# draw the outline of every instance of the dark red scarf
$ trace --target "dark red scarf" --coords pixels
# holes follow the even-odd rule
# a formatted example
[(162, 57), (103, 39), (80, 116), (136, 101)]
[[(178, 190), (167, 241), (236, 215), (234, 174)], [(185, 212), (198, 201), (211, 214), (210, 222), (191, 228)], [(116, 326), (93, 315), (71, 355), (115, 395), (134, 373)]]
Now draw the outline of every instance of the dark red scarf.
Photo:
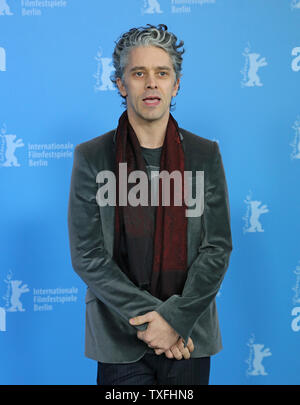
[[(174, 206), (174, 193), (173, 180), (170, 181), (170, 206), (162, 206), (162, 180), (159, 178), (159, 206), (151, 206), (150, 181), (148, 183), (148, 206), (132, 206), (128, 204), (124, 206), (119, 206), (119, 163), (127, 163), (127, 176), (134, 170), (141, 170), (147, 173), (138, 138), (129, 122), (127, 110), (120, 116), (116, 136), (116, 197), (115, 220), (114, 258), (125, 273), (137, 286), (148, 289), (152, 295), (164, 300), (174, 294), (181, 294), (187, 276), (187, 226), (186, 207), (184, 199), (184, 188), (182, 184), (182, 206)], [(184, 154), (179, 136), (178, 124), (171, 114), (170, 114), (160, 158), (160, 171), (165, 170), (170, 173), (175, 170), (180, 171), (183, 183), (184, 175)], [(145, 260), (153, 259), (152, 272), (146, 271)], [(126, 183), (128, 191), (137, 184)], [(153, 215), (156, 211), (156, 220)], [(151, 251), (151, 258), (148, 257)]]

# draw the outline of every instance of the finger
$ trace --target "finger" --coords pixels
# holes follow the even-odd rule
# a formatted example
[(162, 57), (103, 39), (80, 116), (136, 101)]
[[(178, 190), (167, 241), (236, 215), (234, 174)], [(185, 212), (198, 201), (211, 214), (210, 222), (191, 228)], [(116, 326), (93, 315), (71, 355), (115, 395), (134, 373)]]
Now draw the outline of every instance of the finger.
[[(186, 348), (190, 351), (188, 352), (192, 352), (194, 349), (194, 347), (193, 342), (191, 338), (189, 338), (187, 343)], [(184, 342), (182, 338), (183, 346), (184, 348)]]
[(170, 349), (174, 356), (177, 360), (181, 360), (182, 358), (183, 357), (181, 352), (177, 346), (178, 345), (175, 345), (170, 348), (172, 349)]
[(152, 316), (151, 312), (149, 312), (145, 314), (140, 316), (134, 317), (128, 320), (131, 325), (141, 325), (152, 320)]
[(193, 342), (191, 338), (189, 338), (187, 343), (187, 347), (190, 353), (194, 351), (194, 346)]
[(173, 354), (169, 348), (166, 352), (165, 350), (165, 356), (170, 359), (174, 357)]
[(185, 348), (184, 345), (182, 338), (181, 340), (180, 338), (176, 344), (177, 347), (181, 353), (184, 358), (185, 359), (189, 359), (191, 357), (190, 354), (189, 350), (186, 346)]
[(182, 339), (179, 339), (177, 343), (176, 344), (178, 348), (182, 354), (185, 359), (189, 359), (190, 357), (190, 352), (187, 346), (185, 349), (184, 344), (184, 343)]
[(154, 350), (157, 355), (160, 355), (165, 352), (161, 349), (156, 349)]
[(181, 351), (182, 355), (183, 355), (184, 359), (189, 359), (190, 357), (190, 353), (188, 349), (187, 348), (183, 348)]

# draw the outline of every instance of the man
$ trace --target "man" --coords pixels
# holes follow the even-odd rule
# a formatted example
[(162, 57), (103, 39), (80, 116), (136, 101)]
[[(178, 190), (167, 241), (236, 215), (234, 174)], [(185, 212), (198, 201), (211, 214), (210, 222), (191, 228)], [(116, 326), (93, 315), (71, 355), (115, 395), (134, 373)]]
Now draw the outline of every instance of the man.
[[(115, 384), (209, 384), (210, 357), (222, 349), (215, 298), (227, 269), (232, 248), (227, 187), (218, 144), (180, 128), (170, 112), (171, 100), (176, 96), (180, 84), (183, 42), (176, 44), (177, 38), (164, 25), (152, 26), (134, 28), (120, 37), (113, 54), (115, 73), (112, 79), (125, 101), (126, 109), (121, 116), (116, 129), (75, 147), (69, 204), (68, 223), (72, 263), (73, 267), (88, 287), (86, 297), (86, 356), (98, 361), (98, 384), (108, 385)], [(197, 185), (199, 173), (204, 173), (204, 210), (198, 215), (187, 215), (186, 184), (178, 191), (177, 186), (187, 172), (192, 173), (192, 186)], [(129, 204), (135, 185), (127, 183), (123, 175), (139, 175), (141, 185), (145, 176), (149, 179), (148, 186), (159, 198), (159, 203), (155, 205), (149, 195), (146, 204)], [(158, 172), (163, 173), (177, 172), (178, 176), (171, 191), (169, 204), (162, 204), (160, 197), (165, 187), (161, 178), (155, 183), (153, 174)], [(103, 204), (104, 175), (109, 172), (115, 175), (113, 204)], [(175, 203), (175, 197), (182, 197), (180, 205)], [(106, 182), (107, 192), (111, 192)]]

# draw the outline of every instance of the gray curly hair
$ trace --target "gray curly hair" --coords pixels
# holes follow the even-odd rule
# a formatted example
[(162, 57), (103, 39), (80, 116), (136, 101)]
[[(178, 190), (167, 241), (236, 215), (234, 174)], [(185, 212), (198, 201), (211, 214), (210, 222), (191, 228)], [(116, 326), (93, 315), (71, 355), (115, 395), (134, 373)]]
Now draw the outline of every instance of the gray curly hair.
[[(127, 65), (130, 51), (134, 48), (140, 46), (155, 46), (161, 48), (167, 52), (171, 58), (176, 77), (175, 81), (182, 76), (181, 72), (182, 68), (182, 62), (183, 60), (182, 55), (185, 51), (183, 47), (181, 51), (179, 49), (185, 44), (182, 40), (177, 44), (177, 37), (172, 33), (168, 31), (168, 27), (164, 24), (160, 24), (156, 26), (149, 24), (145, 27), (133, 28), (119, 37), (119, 38), (115, 43), (116, 45), (113, 54), (113, 65), (115, 70), (110, 77), (118, 91), (116, 79), (120, 78), (124, 84), (124, 72)], [(122, 104), (125, 108), (127, 105), (126, 98), (119, 93), (124, 100)]]

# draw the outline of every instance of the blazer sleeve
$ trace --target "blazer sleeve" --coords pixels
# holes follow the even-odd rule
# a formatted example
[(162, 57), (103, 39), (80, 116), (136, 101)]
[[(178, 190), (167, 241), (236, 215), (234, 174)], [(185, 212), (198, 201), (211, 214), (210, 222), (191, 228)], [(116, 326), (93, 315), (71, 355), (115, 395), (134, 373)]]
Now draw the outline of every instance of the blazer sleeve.
[(228, 193), (224, 170), (218, 144), (214, 141), (212, 159), (208, 165), (208, 169), (204, 172), (204, 208), (202, 221), (203, 231), (203, 236), (198, 250), (198, 254), (188, 270), (188, 273), (182, 295), (173, 295), (161, 304), (156, 310), (177, 332), (185, 340), (185, 348), (194, 325), (207, 309), (214, 299), (220, 287), (229, 263), (229, 260), (232, 249), (232, 244), (230, 224), (230, 215)]
[[(95, 296), (118, 314), (122, 318), (128, 322), (131, 317), (137, 316), (153, 310), (162, 302), (148, 292), (137, 287), (124, 273), (110, 256), (104, 246), (103, 237), (99, 207), (96, 200), (97, 187), (95, 174), (79, 145), (74, 149), (74, 156), (68, 207), (68, 227), (70, 248), (72, 265), (75, 271), (87, 285)], [(142, 330), (146, 329), (148, 323), (138, 326), (132, 326), (137, 329)]]

